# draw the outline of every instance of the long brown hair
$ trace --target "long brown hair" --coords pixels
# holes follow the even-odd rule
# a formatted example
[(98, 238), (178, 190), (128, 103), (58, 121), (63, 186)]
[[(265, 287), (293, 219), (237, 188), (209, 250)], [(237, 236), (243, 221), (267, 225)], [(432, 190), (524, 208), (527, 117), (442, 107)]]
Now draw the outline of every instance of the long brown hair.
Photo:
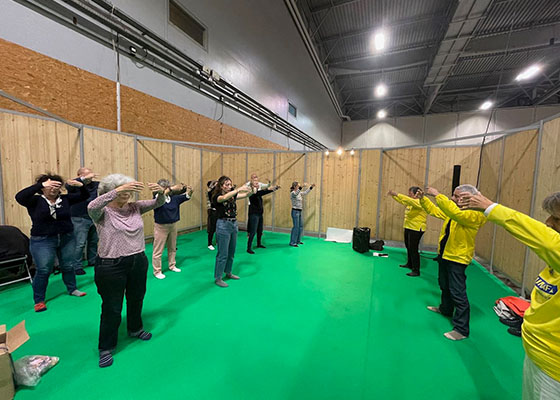
[(223, 184), (228, 180), (232, 181), (231, 180), (229, 177), (225, 176), (221, 176), (218, 180), (218, 182), (217, 184), (212, 191), (212, 198), (216, 196), (217, 195), (221, 194)]

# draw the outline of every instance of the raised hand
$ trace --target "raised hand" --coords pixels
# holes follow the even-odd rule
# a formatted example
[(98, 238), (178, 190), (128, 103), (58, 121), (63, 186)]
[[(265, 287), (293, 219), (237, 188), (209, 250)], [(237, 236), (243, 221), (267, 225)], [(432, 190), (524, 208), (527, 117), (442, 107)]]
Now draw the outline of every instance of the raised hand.
[(434, 196), (434, 197), (440, 194), (438, 190), (432, 187), (427, 187), (425, 193), (430, 196)]
[(56, 189), (61, 187), (62, 185), (62, 183), (58, 181), (50, 180), (52, 179), (47, 179), (46, 181), (42, 182), (42, 186), (45, 188)]
[(494, 203), (480, 193), (475, 195), (471, 193), (467, 192), (460, 192), (459, 207), (463, 209), (470, 209), (483, 211), (487, 209), (487, 208)]
[(147, 183), (149, 190), (153, 192), (151, 193), (163, 194), (164, 190), (161, 186), (156, 183)]
[(134, 192), (138, 193), (141, 192), (145, 185), (141, 182), (135, 181), (133, 181), (120, 186), (116, 188), (117, 193), (118, 192)]
[(68, 186), (77, 187), (81, 187), (85, 184), (81, 182), (73, 179), (70, 179), (66, 181), (66, 183)]
[(422, 189), (418, 189), (415, 195), (415, 198), (420, 199), (422, 199), (424, 196), (424, 191)]
[(186, 188), (187, 193), (189, 197), (191, 196), (193, 192), (193, 188), (191, 186), (187, 185)]
[(397, 196), (398, 194), (398, 193), (392, 190), (389, 190), (387, 194), (390, 196)]
[(316, 185), (314, 183), (309, 186), (312, 188), (314, 188)]
[(82, 181), (85, 185), (89, 184), (94, 178), (98, 178), (98, 174), (96, 174), (92, 172), (80, 177)]

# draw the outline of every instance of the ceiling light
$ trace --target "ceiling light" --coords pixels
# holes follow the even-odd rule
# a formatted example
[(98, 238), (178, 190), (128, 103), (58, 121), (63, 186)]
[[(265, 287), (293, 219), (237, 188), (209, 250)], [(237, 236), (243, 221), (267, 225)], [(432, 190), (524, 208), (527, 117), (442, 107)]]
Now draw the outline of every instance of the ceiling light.
[(329, 150), (326, 150), (325, 152), (325, 156), (329, 156)]
[(387, 89), (386, 85), (382, 84), (378, 84), (375, 89), (375, 96), (378, 97), (382, 97), (386, 95), (387, 93)]
[(523, 70), (520, 74), (519, 73), (515, 79), (517, 81), (527, 80), (532, 78), (538, 74), (541, 70), (541, 67), (538, 65), (533, 65)]
[(480, 105), (479, 109), (482, 110), (486, 110), (490, 109), (493, 105), (493, 102), (489, 100), (486, 101)]
[(387, 112), (383, 109), (382, 109), (377, 112), (377, 118), (379, 119), (383, 119), (387, 116)]
[(380, 51), (384, 49), (385, 47), (385, 36), (384, 32), (380, 31), (374, 34), (373, 39), (373, 46), (375, 50)]
[(337, 153), (340, 157), (343, 153), (343, 152), (342, 148), (339, 148), (337, 151)]
[(350, 152), (350, 154), (352, 157), (355, 153), (355, 152), (353, 148)]

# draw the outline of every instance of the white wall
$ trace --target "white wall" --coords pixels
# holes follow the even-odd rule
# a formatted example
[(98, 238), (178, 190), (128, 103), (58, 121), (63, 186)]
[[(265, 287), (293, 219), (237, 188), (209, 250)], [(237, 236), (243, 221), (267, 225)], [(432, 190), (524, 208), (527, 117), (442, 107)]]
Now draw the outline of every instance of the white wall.
[[(435, 114), (431, 114), (425, 117), (419, 116), (392, 118), (388, 118), (382, 121), (376, 120), (364, 120), (343, 122), (343, 148), (360, 148), (389, 147), (428, 143), (439, 140), (457, 138), (479, 134), (523, 127), (560, 112), (560, 106), (542, 106), (538, 107), (512, 108), (495, 110), (490, 120), (490, 112), (474, 112)], [(455, 141), (448, 144), (479, 144), (481, 139), (472, 139), (470, 140)]]
[[(114, 5), (182, 50), (193, 59), (215, 70), (228, 81), (317, 140), (330, 147), (339, 146), (341, 134), (341, 122), (325, 90), (285, 6), (282, 1), (239, 0), (176, 0), (207, 28), (208, 44), (206, 50), (167, 22), (168, 0), (113, 0)], [(115, 56), (111, 50), (11, 0), (0, 0), (0, 38), (20, 45), (109, 79), (116, 80)], [(222, 113), (221, 107), (211, 100), (147, 68), (140, 68), (126, 57), (121, 57), (121, 83), (161, 99), (217, 120)], [(240, 114), (226, 108), (220, 121), (285, 146), (288, 144), (286, 138)], [(288, 114), (288, 100), (298, 108), (297, 119)], [(300, 146), (289, 142), (290, 147), (296, 149)]]

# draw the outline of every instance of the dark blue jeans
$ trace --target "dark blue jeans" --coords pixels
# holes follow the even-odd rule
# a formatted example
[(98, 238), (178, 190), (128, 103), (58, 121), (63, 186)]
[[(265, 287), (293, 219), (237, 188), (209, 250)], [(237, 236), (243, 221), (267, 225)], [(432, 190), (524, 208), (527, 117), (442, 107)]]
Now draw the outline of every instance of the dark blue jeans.
[(87, 244), (87, 259), (88, 265), (95, 265), (97, 253), (98, 235), (92, 220), (88, 218), (76, 217), (71, 217), (74, 228), (74, 233), (76, 242), (75, 251), (76, 249), (73, 265), (76, 271), (83, 268), (82, 262), (84, 250)]
[(439, 274), (438, 279), (441, 292), (441, 303), (439, 307), (442, 314), (446, 316), (452, 317), (452, 321), (454, 329), (465, 336), (469, 336), (470, 305), (468, 299), (466, 289), (466, 276), (465, 272), (467, 265), (461, 264), (444, 259), (440, 257), (438, 262), (439, 266)]
[(247, 229), (248, 231), (248, 238), (247, 249), (251, 249), (253, 240), (256, 233), (257, 239), (257, 245), (261, 245), (261, 241), (263, 232), (263, 214), (249, 214), (248, 225)]
[(215, 279), (222, 279), (224, 272), (227, 274), (232, 274), (232, 268), (235, 252), (238, 230), (238, 226), (237, 221), (231, 221), (223, 219), (218, 219), (216, 226), (216, 239), (218, 248), (216, 257), (215, 270)]
[(30, 241), (30, 249), (36, 268), (36, 273), (32, 284), (35, 304), (45, 301), (46, 290), (48, 285), (49, 276), (53, 270), (55, 258), (58, 257), (63, 280), (69, 294), (77, 289), (74, 269), (72, 264), (75, 252), (75, 242), (73, 232), (64, 234), (44, 236), (31, 236)]
[(132, 255), (118, 258), (97, 258), (95, 269), (95, 284), (102, 299), (99, 344), (99, 351), (112, 350), (116, 347), (124, 297), (126, 294), (127, 306), (127, 329), (130, 334), (144, 329), (141, 315), (146, 288), (148, 262), (145, 252)]
[(293, 222), (293, 227), (291, 231), (290, 245), (297, 245), (301, 240), (303, 233), (303, 224), (302, 211), (293, 209), (291, 213)]

